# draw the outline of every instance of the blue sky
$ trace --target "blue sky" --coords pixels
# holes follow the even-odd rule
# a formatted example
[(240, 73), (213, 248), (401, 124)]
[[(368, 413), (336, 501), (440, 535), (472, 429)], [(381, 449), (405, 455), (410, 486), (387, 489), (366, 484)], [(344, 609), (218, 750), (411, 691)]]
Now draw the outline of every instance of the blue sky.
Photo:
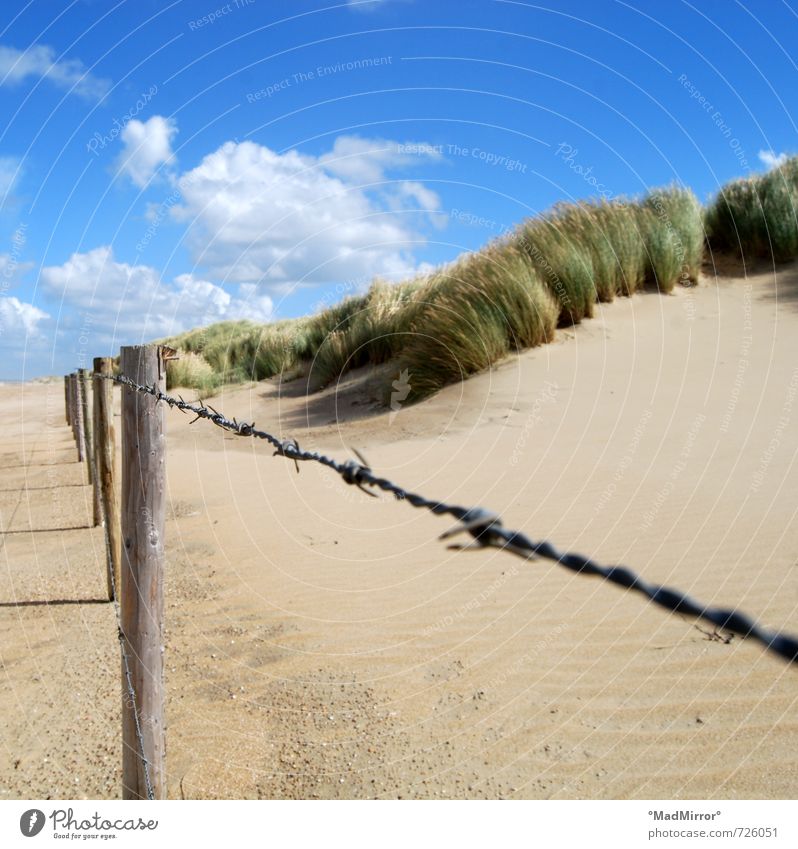
[(399, 280), (482, 245), (519, 220), (566, 198), (630, 196), (673, 181), (692, 187), (703, 201), (728, 179), (770, 167), (780, 154), (796, 151), (798, 4), (791, 2), (561, 0), (547, 5), (501, 0), (338, 2), (95, 0), (55, 3), (3, 1), (0, 35), (0, 380), (14, 380), (67, 372), (131, 345), (213, 321), (242, 318), (264, 321), (306, 314), (366, 288), (374, 277)]

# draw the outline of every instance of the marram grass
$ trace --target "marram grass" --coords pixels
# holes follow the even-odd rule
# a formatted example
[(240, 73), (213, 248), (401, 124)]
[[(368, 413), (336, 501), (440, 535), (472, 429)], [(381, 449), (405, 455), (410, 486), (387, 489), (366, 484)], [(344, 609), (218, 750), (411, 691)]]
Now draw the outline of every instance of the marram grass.
[(367, 292), (346, 299), (312, 316), (261, 325), (246, 321), (220, 323), (164, 340), (187, 355), (169, 366), (170, 385), (181, 383), (207, 392), (224, 383), (303, 373), (314, 388), (330, 385), (351, 369), (393, 361), (408, 376), (410, 401), (428, 396), (446, 385), (487, 369), (511, 352), (550, 342), (557, 326), (575, 324), (592, 316), (596, 304), (646, 288), (668, 294), (676, 286), (697, 283), (707, 240), (713, 249), (786, 260), (798, 256), (798, 159), (792, 159), (770, 173), (727, 184), (705, 211), (693, 193), (677, 185), (653, 191), (642, 198), (559, 204), (545, 214), (522, 221), (511, 233), (425, 276), (395, 285), (376, 280)]
[(709, 244), (713, 250), (733, 252), (745, 260), (764, 258), (777, 262), (788, 261), (798, 256), (798, 157), (794, 157), (765, 174), (732, 181), (723, 187), (705, 212), (705, 222)]

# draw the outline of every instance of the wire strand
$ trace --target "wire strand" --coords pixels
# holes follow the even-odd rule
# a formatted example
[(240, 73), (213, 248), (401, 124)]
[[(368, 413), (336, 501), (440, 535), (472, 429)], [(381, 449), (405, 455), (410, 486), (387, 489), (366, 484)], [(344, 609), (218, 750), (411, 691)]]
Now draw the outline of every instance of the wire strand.
[(155, 386), (142, 385), (125, 376), (103, 375), (104, 377), (138, 392), (148, 393), (173, 408), (196, 415), (192, 422), (204, 419), (229, 432), (241, 436), (265, 440), (275, 448), (274, 456), (282, 456), (294, 461), (298, 472), (300, 462), (316, 462), (338, 473), (347, 484), (356, 486), (368, 494), (373, 495), (365, 486), (371, 486), (391, 494), (417, 508), (426, 509), (437, 515), (450, 515), (458, 521), (458, 525), (440, 536), (443, 540), (460, 533), (468, 533), (472, 538), (469, 544), (449, 547), (459, 549), (493, 547), (503, 549), (526, 559), (545, 558), (579, 574), (597, 576), (622, 587), (639, 592), (655, 604), (668, 610), (708, 621), (739, 636), (757, 641), (790, 663), (798, 663), (798, 638), (788, 634), (768, 630), (740, 610), (706, 606), (677, 589), (650, 583), (625, 566), (603, 566), (588, 557), (570, 552), (561, 552), (548, 541), (534, 541), (521, 532), (504, 528), (498, 515), (478, 507), (467, 508), (429, 499), (400, 487), (389, 480), (376, 476), (364, 459), (339, 461), (314, 451), (303, 451), (295, 439), (281, 439), (266, 431), (256, 429), (255, 424), (230, 419), (202, 401), (196, 404), (168, 395)]

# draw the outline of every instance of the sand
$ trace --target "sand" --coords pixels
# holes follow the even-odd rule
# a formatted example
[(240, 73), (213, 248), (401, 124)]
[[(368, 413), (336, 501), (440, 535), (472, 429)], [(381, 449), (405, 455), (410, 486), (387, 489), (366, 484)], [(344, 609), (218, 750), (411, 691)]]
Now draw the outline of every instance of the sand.
[[(371, 499), (319, 466), (276, 459), (266, 444), (238, 438), (169, 411), (166, 610), (167, 764), (170, 798), (794, 798), (798, 791), (798, 671), (750, 641), (713, 639), (710, 627), (654, 607), (639, 596), (541, 560), (529, 562), (498, 550), (450, 551), (436, 538), (452, 523), (385, 496)], [(394, 413), (377, 410), (373, 375), (360, 372), (307, 399), (299, 384), (274, 381), (228, 389), (212, 402), (218, 409), (342, 458), (358, 449), (379, 473), (430, 497), (495, 510), (509, 526), (690, 592), (705, 603), (740, 608), (770, 627), (798, 632), (798, 469), (795, 462), (798, 443), (798, 268), (793, 265), (747, 275), (706, 276), (699, 287), (665, 296), (647, 293), (598, 307), (596, 318), (429, 400)], [(3, 798), (118, 798), (121, 760), (119, 659), (113, 610), (105, 601), (103, 531), (89, 526), (92, 499), (63, 416), (63, 386), (59, 383), (0, 387), (0, 514), (1, 794)]]

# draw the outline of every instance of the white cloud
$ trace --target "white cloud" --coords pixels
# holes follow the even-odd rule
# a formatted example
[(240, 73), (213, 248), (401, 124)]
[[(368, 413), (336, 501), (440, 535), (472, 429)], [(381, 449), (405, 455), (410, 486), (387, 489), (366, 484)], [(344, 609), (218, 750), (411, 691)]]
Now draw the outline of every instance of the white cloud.
[(441, 205), (440, 197), (421, 183), (414, 181), (403, 181), (396, 186), (396, 191), (389, 199), (389, 203), (393, 209), (415, 212), (425, 214), (437, 229), (442, 229), (447, 225), (448, 216), (440, 211)]
[[(408, 198), (415, 195), (414, 210), (421, 202), (432, 216), (440, 204), (436, 194), (419, 183), (384, 181), (385, 171), (439, 158), (430, 144), (406, 143), (420, 153), (405, 153), (398, 142), (346, 136), (337, 139), (331, 151), (318, 157), (301, 154), (294, 150), (281, 154), (254, 142), (227, 143), (204, 158), (198, 167), (182, 175), (176, 183), (184, 201), (170, 210), (174, 219), (187, 223), (187, 242), (195, 264), (209, 268), (212, 277), (251, 283), (260, 281), (276, 291), (286, 291), (298, 285), (307, 286), (357, 280), (365, 282), (377, 275), (390, 279), (412, 274), (416, 266), (411, 250), (424, 239), (411, 225), (411, 219), (419, 223), (418, 212), (408, 213)], [(366, 188), (358, 184), (364, 181), (380, 184)]]
[(0, 85), (21, 83), (29, 77), (44, 78), (60, 88), (66, 89), (88, 99), (101, 99), (108, 91), (111, 84), (109, 80), (96, 77), (89, 73), (80, 59), (57, 59), (55, 50), (48, 45), (36, 44), (23, 51), (13, 47), (0, 45)]
[(5, 344), (10, 336), (14, 339), (40, 335), (39, 323), (50, 317), (47, 313), (29, 303), (22, 302), (15, 297), (0, 297), (0, 342)]
[(789, 157), (786, 153), (775, 154), (774, 150), (760, 150), (758, 156), (760, 160), (769, 170), (785, 163)]
[(124, 148), (118, 160), (117, 165), (120, 171), (127, 174), (140, 189), (145, 186), (160, 166), (171, 161), (173, 157), (171, 143), (178, 130), (175, 120), (156, 115), (145, 122), (134, 120), (129, 121), (122, 131), (121, 136)]
[(403, 143), (384, 139), (368, 139), (357, 136), (338, 136), (331, 151), (319, 157), (318, 161), (328, 172), (351, 182), (371, 183), (384, 180), (385, 170), (403, 168), (418, 163), (439, 161), (443, 159), (440, 149), (429, 144), (414, 142)]
[(112, 338), (117, 341), (154, 338), (222, 320), (247, 318), (257, 321), (266, 321), (271, 318), (273, 306), (271, 299), (259, 293), (254, 286), (240, 288), (240, 297), (235, 297), (219, 286), (190, 274), (179, 275), (170, 282), (162, 281), (157, 270), (149, 266), (116, 262), (111, 246), (102, 246), (85, 253), (75, 253), (62, 265), (43, 268), (41, 277), (44, 288), (52, 296), (63, 297), (65, 302), (76, 308), (91, 313), (93, 326), (104, 339)]

